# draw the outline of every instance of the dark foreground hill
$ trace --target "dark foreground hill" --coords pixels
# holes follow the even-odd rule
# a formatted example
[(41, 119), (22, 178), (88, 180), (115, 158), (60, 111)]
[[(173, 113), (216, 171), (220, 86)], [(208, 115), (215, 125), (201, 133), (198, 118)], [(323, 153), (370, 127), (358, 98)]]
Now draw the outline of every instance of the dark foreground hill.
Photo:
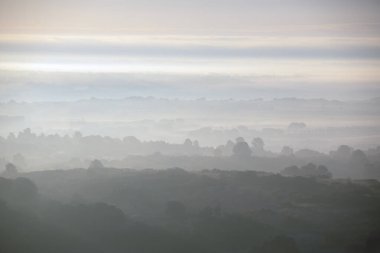
[(373, 180), (352, 181), (297, 177), (289, 177), (252, 171), (227, 171), (213, 170), (198, 172), (190, 172), (180, 169), (136, 171), (106, 168), (93, 168), (62, 171), (49, 171), (26, 173), (15, 179), (0, 178), (0, 252), (136, 252), (149, 253), (192, 252), (219, 253), (223, 252), (264, 253), (361, 252), (365, 253), (380, 252), (380, 182)]

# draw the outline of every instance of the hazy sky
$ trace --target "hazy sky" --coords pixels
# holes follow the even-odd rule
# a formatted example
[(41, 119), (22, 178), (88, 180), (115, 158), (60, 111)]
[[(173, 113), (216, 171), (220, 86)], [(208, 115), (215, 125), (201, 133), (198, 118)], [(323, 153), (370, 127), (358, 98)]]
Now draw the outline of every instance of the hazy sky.
[[(130, 1), (114, 0), (1, 0), (0, 5), (0, 100), (18, 99), (25, 100), (64, 99), (75, 99), (87, 96), (123, 97), (132, 95), (184, 97), (188, 96), (217, 97), (242, 97), (246, 98), (295, 96), (337, 98), (362, 98), (379, 96), (380, 62), (380, 0), (262, 0), (195, 0), (191, 1), (177, 0), (134, 0)], [(78, 94), (77, 90), (86, 91)]]
[(2, 31), (19, 32), (80, 33), (141, 32), (145, 33), (216, 34), (228, 34), (265, 32), (269, 31), (284, 32), (291, 30), (301, 33), (315, 32), (315, 30), (332, 32), (336, 29), (351, 33), (365, 33), (362, 29), (376, 31), (375, 27), (380, 23), (379, 11), (380, 5), (379, 0), (233, 0), (84, 0), (2, 0), (0, 6), (1, 12), (0, 19)]

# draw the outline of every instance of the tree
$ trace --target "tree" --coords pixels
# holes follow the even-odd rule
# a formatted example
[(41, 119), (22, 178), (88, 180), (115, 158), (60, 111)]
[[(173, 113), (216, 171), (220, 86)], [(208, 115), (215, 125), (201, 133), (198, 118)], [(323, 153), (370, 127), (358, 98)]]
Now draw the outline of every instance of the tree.
[(7, 138), (8, 141), (13, 142), (16, 140), (16, 135), (15, 134), (11, 132), (11, 134), (10, 132)]
[(361, 166), (365, 165), (369, 162), (367, 157), (363, 151), (358, 149), (358, 150), (353, 151), (350, 158), (350, 163), (352, 163), (354, 165)]
[(89, 169), (100, 169), (104, 168), (104, 166), (100, 160), (95, 159), (95, 160), (92, 161), (89, 166)]
[(243, 137), (237, 137), (236, 139), (236, 143), (245, 142), (245, 141)]
[(317, 169), (317, 173), (318, 177), (325, 178), (331, 178), (332, 176), (331, 172), (328, 170), (326, 166), (320, 165), (319, 165)]
[(185, 147), (189, 147), (188, 148), (193, 146), (193, 144), (191, 140), (187, 138), (184, 142), (183, 146), (184, 145)]
[(123, 142), (133, 147), (137, 146), (141, 144), (140, 140), (133, 136), (128, 136), (123, 138)]
[(2, 174), (3, 177), (10, 178), (14, 178), (18, 176), (18, 171), (16, 166), (12, 163), (7, 163), (5, 167), (5, 170)]
[(191, 152), (193, 148), (193, 144), (191, 140), (190, 139), (186, 139), (183, 144), (184, 150), (186, 153), (191, 153)]
[(288, 146), (284, 146), (281, 151), (281, 155), (286, 156), (292, 156), (293, 154), (293, 149)]
[(288, 127), (288, 130), (293, 131), (301, 130), (306, 128), (306, 124), (303, 122), (291, 122)]
[(253, 153), (258, 154), (265, 152), (264, 151), (264, 142), (262, 138), (258, 137), (257, 137), (252, 140), (252, 145)]
[(311, 163), (308, 163), (310, 164), (305, 165), (300, 168), (296, 166), (292, 166), (284, 168), (281, 172), (282, 175), (296, 177), (294, 176), (309, 177), (330, 178), (332, 177), (332, 175), (330, 171), (324, 166), (319, 164), (318, 168), (315, 164)]
[(80, 131), (76, 131), (73, 136), (74, 139), (79, 140), (83, 137), (81, 132)]
[(331, 156), (337, 159), (344, 160), (348, 160), (351, 155), (353, 149), (347, 145), (340, 145), (336, 151), (332, 151), (331, 154)]
[(12, 159), (13, 163), (17, 165), (17, 166), (22, 168), (26, 166), (26, 160), (24, 156), (22, 154), (18, 153), (14, 155)]
[(290, 166), (285, 168), (281, 171), (281, 173), (282, 175), (287, 176), (299, 176), (300, 174), (300, 169), (296, 166)]
[(306, 176), (306, 177), (310, 176), (314, 176), (316, 173), (317, 167), (316, 165), (312, 163), (308, 163), (308, 164), (301, 167), (301, 176)]
[(244, 140), (243, 142), (239, 142), (234, 145), (233, 150), (233, 155), (237, 157), (243, 158), (250, 157), (252, 153), (252, 151), (249, 146)]

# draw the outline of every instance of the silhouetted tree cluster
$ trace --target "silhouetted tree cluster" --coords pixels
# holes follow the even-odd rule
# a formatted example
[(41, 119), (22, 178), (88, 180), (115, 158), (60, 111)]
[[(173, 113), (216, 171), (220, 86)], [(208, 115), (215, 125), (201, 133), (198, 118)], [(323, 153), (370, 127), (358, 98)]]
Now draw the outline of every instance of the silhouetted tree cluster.
[[(0, 138), (0, 149), (4, 151), (0, 160), (0, 173), (5, 177), (17, 177), (15, 170), (5, 168), (9, 164), (16, 166), (18, 172), (23, 171), (50, 169), (66, 169), (84, 167), (96, 167), (93, 161), (98, 160), (105, 166), (119, 168), (127, 167), (134, 168), (155, 168), (162, 169), (175, 166), (193, 170), (199, 170), (211, 168), (241, 170), (259, 169), (269, 172), (279, 172), (285, 167), (296, 166), (300, 168), (307, 163), (318, 164), (329, 169), (332, 176), (336, 178), (343, 177), (367, 179), (371, 178), (380, 179), (380, 147), (364, 150), (355, 149), (346, 145), (342, 145), (328, 154), (309, 149), (294, 150), (288, 146), (284, 146), (278, 154), (265, 149), (265, 144), (263, 139), (259, 137), (252, 138), (252, 142), (246, 141), (243, 137), (239, 137), (234, 141), (229, 140), (226, 144), (215, 147), (203, 147), (195, 140), (186, 139), (183, 144), (171, 144), (160, 141), (143, 142), (132, 136), (121, 139), (99, 136), (84, 136), (78, 131), (73, 136), (45, 135), (36, 135), (29, 128), (16, 135), (11, 133), (7, 139)], [(300, 171), (299, 175), (323, 174), (323, 171), (307, 172)], [(91, 172), (99, 171), (99, 167)]]
[(332, 175), (326, 167), (322, 165), (317, 166), (312, 163), (308, 164), (300, 167), (300, 168), (296, 166), (292, 166), (284, 168), (281, 172), (282, 175), (289, 176), (313, 177), (324, 178), (330, 178), (333, 176)]

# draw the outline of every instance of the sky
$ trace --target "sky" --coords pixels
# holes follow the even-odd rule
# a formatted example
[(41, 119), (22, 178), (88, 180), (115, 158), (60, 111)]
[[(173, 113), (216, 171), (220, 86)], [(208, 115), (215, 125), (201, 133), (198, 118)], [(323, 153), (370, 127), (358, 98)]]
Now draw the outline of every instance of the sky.
[(193, 98), (197, 97), (216, 98), (256, 98), (295, 97), (341, 99), (362, 99), (380, 96), (379, 82), (380, 78), (380, 1), (374, 0), (215, 0), (195, 0), (191, 1), (177, 0), (65, 0), (1, 0), (0, 5), (0, 101), (17, 100), (25, 101), (56, 100), (72, 100), (90, 97), (120, 98), (130, 96), (147, 96)]

